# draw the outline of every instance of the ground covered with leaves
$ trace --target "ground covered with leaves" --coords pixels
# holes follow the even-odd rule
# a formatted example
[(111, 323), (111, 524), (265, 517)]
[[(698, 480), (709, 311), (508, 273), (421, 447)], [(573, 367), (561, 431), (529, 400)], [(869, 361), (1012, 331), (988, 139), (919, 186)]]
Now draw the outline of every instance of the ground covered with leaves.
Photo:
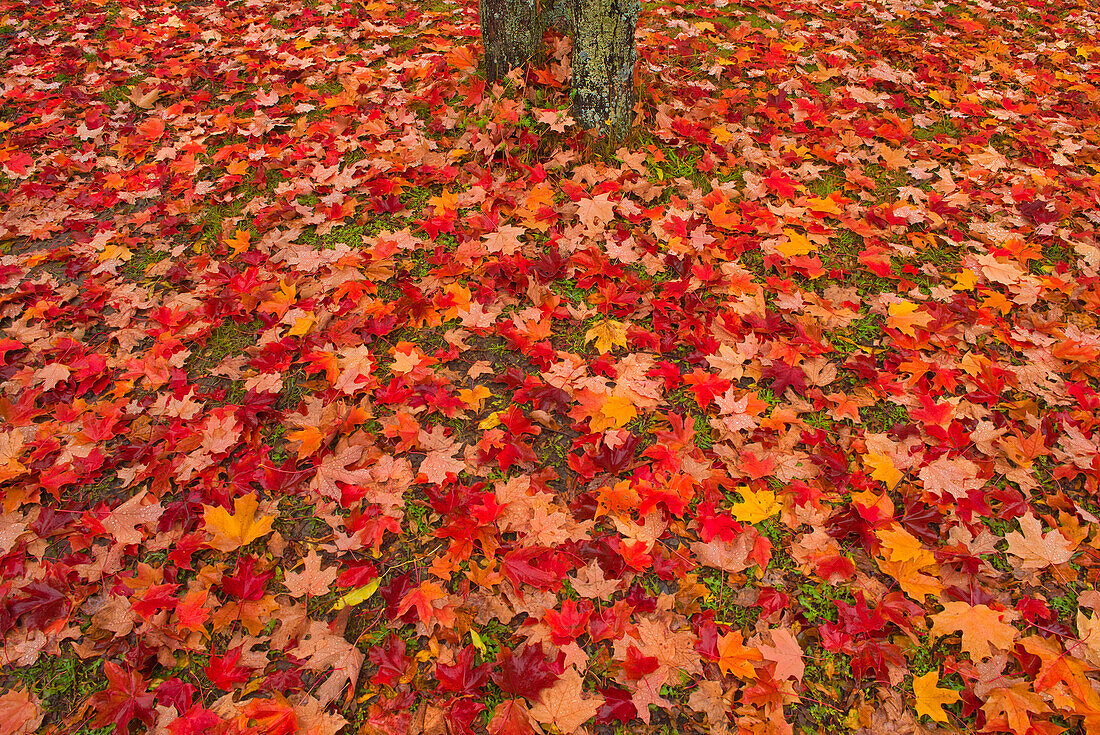
[(639, 22), (638, 123), (626, 142), (588, 140), (569, 117), (569, 40), (548, 35), (544, 62), (498, 86), (481, 76), (476, 2), (0, 0), (0, 732), (223, 733), (893, 732), (1100, 733), (1100, 241), (1100, 16), (1083, 1), (648, 3)]

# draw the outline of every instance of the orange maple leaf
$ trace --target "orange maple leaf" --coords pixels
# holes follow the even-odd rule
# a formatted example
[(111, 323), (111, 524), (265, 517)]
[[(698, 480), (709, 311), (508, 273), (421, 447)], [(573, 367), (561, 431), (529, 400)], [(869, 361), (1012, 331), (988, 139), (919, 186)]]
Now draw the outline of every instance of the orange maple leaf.
[(964, 602), (953, 601), (944, 603), (944, 610), (931, 617), (933, 624), (931, 630), (932, 636), (938, 636), (953, 632), (962, 632), (962, 649), (978, 659), (988, 659), (992, 654), (990, 644), (1004, 650), (1011, 650), (1019, 634), (1018, 630), (1007, 622), (1017, 619), (1020, 614), (1013, 610), (997, 611), (983, 604), (972, 606)]
[(299, 461), (314, 453), (320, 447), (325, 435), (321, 430), (313, 426), (306, 426), (301, 429), (287, 434), (287, 440), (294, 442), (300, 442), (297, 453)]
[(273, 522), (277, 516), (257, 516), (258, 502), (254, 493), (234, 499), (234, 511), (232, 515), (220, 506), (204, 506), (204, 530), (212, 534), (213, 538), (207, 542), (208, 546), (223, 552), (233, 551), (271, 532)]
[(725, 674), (730, 674), (743, 678), (755, 678), (755, 668), (751, 662), (756, 661), (763, 661), (763, 656), (757, 648), (750, 648), (743, 645), (744, 638), (740, 630), (734, 630), (720, 638), (718, 645), (719, 658), (718, 663), (720, 670)]
[(992, 731), (1008, 729), (1017, 735), (1025, 735), (1031, 731), (1031, 716), (1051, 712), (1044, 699), (1028, 689), (1027, 683), (1020, 682), (1008, 687), (1002, 687), (991, 690), (982, 708), (988, 718), (985, 730)]

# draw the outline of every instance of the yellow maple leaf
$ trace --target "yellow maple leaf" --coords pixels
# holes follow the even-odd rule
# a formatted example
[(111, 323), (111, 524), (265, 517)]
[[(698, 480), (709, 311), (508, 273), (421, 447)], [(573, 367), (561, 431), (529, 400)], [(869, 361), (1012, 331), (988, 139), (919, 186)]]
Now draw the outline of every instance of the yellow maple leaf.
[(364, 602), (372, 596), (377, 591), (380, 582), (380, 578), (375, 578), (366, 585), (349, 591), (336, 600), (330, 611), (337, 611), (347, 607), (353, 607)]
[(973, 289), (977, 282), (978, 275), (969, 268), (964, 268), (961, 272), (952, 276), (957, 283), (953, 286), (953, 290), (961, 290), (968, 291)]
[(723, 199), (707, 210), (711, 221), (716, 226), (723, 229), (732, 230), (741, 224), (741, 220), (740, 213), (735, 204), (727, 199)]
[(303, 336), (307, 334), (317, 319), (312, 311), (307, 313), (297, 318), (288, 333), (288, 336)]
[(927, 95), (929, 98), (938, 103), (945, 106), (950, 104), (950, 92), (943, 90), (935, 90)]
[(983, 308), (1000, 311), (1003, 316), (1013, 309), (1013, 303), (1002, 294), (996, 291), (991, 293), (983, 300), (982, 305)]
[(258, 310), (263, 313), (272, 313), (277, 315), (281, 319), (286, 312), (296, 300), (296, 285), (280, 278), (280, 286), (278, 290), (268, 298), (261, 302)]
[(606, 320), (594, 326), (585, 333), (585, 343), (594, 340), (597, 348), (602, 355), (608, 353), (616, 346), (627, 347), (627, 341), (626, 324), (613, 320)]
[(889, 305), (887, 325), (911, 337), (916, 337), (915, 327), (925, 327), (933, 319), (930, 314), (918, 311), (920, 305), (915, 303), (903, 300)]
[(494, 428), (500, 424), (500, 415), (505, 411), (497, 411), (490, 414), (478, 424), (478, 428), (484, 430), (489, 430)]
[(935, 556), (923, 547), (917, 538), (899, 525), (893, 523), (891, 526), (879, 529), (875, 534), (882, 545), (883, 556), (890, 561), (899, 563), (912, 562), (918, 564), (917, 569), (935, 563)]
[(773, 491), (767, 489), (754, 492), (746, 487), (738, 490), (744, 501), (733, 504), (732, 513), (737, 521), (747, 523), (756, 523), (764, 520), (779, 512), (780, 506)]
[(958, 702), (961, 698), (959, 693), (953, 690), (938, 688), (939, 678), (937, 671), (932, 671), (920, 676), (915, 676), (913, 680), (913, 686), (915, 697), (915, 709), (918, 716), (927, 715), (935, 721), (943, 723), (948, 722), (948, 717), (942, 706)]
[(271, 532), (273, 522), (276, 516), (257, 516), (258, 502), (255, 494), (250, 494), (234, 499), (234, 510), (232, 515), (220, 506), (203, 506), (204, 530), (212, 534), (213, 538), (207, 542), (208, 546), (223, 552), (233, 551)]
[(843, 211), (836, 200), (831, 196), (823, 197), (808, 199), (805, 203), (810, 210), (819, 213), (835, 215), (840, 215)]
[(99, 262), (106, 262), (112, 260), (119, 260), (125, 262), (129, 262), (133, 256), (131, 252), (128, 248), (112, 243), (108, 243), (98, 257)]
[(867, 467), (871, 469), (871, 478), (885, 483), (888, 488), (893, 489), (902, 479), (904, 475), (896, 468), (890, 457), (879, 453), (871, 453), (863, 456), (863, 464)]
[(938, 595), (945, 588), (936, 576), (919, 571), (927, 565), (921, 560), (897, 562), (881, 557), (876, 557), (876, 562), (880, 570), (896, 580), (904, 593), (914, 600), (923, 601), (927, 595)]
[(590, 429), (594, 432), (601, 432), (610, 428), (618, 428), (624, 426), (638, 415), (635, 406), (628, 398), (621, 396), (611, 396), (603, 404), (598, 415), (592, 417), (590, 421)]
[(452, 212), (457, 210), (457, 204), (458, 198), (456, 193), (445, 190), (438, 196), (429, 198), (428, 203), (441, 212), (451, 211)]
[(243, 176), (247, 174), (252, 166), (252, 162), (246, 159), (239, 159), (233, 161), (226, 166), (226, 172), (231, 175)]
[(784, 233), (789, 240), (777, 246), (777, 250), (786, 257), (791, 257), (805, 255), (815, 251), (817, 246), (809, 240), (806, 236), (791, 229), (784, 229)]
[(554, 189), (544, 182), (531, 189), (525, 201), (526, 207), (532, 211), (537, 212), (543, 207), (552, 207), (554, 199)]
[(458, 392), (459, 398), (476, 412), (480, 412), (483, 406), (484, 400), (493, 394), (485, 386), (479, 385), (472, 389), (460, 389)]

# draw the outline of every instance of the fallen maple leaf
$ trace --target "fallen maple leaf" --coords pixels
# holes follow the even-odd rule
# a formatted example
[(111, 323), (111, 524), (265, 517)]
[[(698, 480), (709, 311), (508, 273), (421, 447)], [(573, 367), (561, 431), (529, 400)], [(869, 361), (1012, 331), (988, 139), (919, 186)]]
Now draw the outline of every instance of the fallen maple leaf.
[(139, 108), (148, 110), (152, 108), (161, 95), (161, 90), (155, 87), (146, 91), (142, 92), (139, 87), (135, 87), (126, 98), (134, 105)]
[(804, 235), (790, 229), (786, 229), (782, 232), (787, 236), (787, 240), (779, 244), (776, 248), (780, 253), (787, 257), (806, 255), (816, 250), (817, 246), (813, 243)]
[(36, 371), (34, 377), (36, 383), (41, 383), (44, 390), (53, 390), (58, 384), (68, 380), (71, 373), (70, 368), (58, 362), (53, 362)]
[(555, 727), (562, 733), (571, 733), (597, 714), (604, 701), (604, 697), (588, 695), (583, 690), (583, 677), (574, 669), (570, 667), (557, 681), (554, 685), (542, 691), (537, 702), (530, 708), (529, 713), (533, 718), (544, 725)]
[(22, 432), (14, 430), (0, 433), (0, 482), (5, 482), (24, 473), (26, 469), (20, 460), (24, 449), (24, 438)]
[(863, 456), (863, 463), (872, 470), (871, 477), (874, 479), (885, 483), (888, 488), (892, 489), (896, 487), (903, 477), (902, 473), (896, 468), (891, 458), (885, 455), (876, 453), (870, 453)]
[(605, 354), (611, 351), (615, 347), (627, 347), (627, 339), (626, 324), (613, 320), (605, 320), (595, 325), (585, 333), (585, 343), (595, 340), (595, 345), (601, 354)]
[(1029, 690), (1027, 684), (1020, 682), (1007, 687), (999, 687), (990, 691), (982, 707), (990, 721), (986, 724), (991, 725), (998, 717), (1015, 735), (1025, 735), (1033, 730), (1031, 716), (1047, 713), (1050, 709), (1046, 702), (1037, 694)]
[(447, 479), (448, 475), (457, 475), (466, 469), (466, 464), (463, 460), (454, 458), (455, 449), (442, 449), (429, 452), (418, 468), (419, 473), (425, 477), (429, 483), (441, 484)]
[(1019, 613), (1012, 610), (996, 611), (984, 604), (972, 605), (958, 601), (945, 602), (943, 611), (931, 616), (932, 622), (931, 632), (934, 637), (956, 632), (962, 632), (962, 649), (977, 659), (986, 659), (992, 655), (991, 644), (1003, 650), (1011, 650), (1020, 632), (1006, 622), (1018, 619)]
[(326, 594), (339, 573), (338, 567), (331, 567), (327, 570), (321, 570), (322, 557), (315, 550), (311, 550), (304, 559), (302, 572), (288, 572), (285, 576), (284, 583), (291, 597), (318, 596)]
[(757, 648), (750, 648), (743, 645), (744, 638), (740, 630), (734, 630), (720, 637), (718, 645), (718, 664), (721, 671), (725, 674), (730, 674), (742, 678), (754, 678), (755, 671), (752, 661), (763, 661), (763, 656)]
[(732, 506), (732, 513), (737, 520), (746, 523), (754, 524), (763, 521), (780, 511), (780, 506), (773, 491), (766, 489), (755, 491), (743, 486), (738, 491), (743, 499)]
[(30, 735), (38, 730), (45, 713), (39, 704), (38, 698), (22, 687), (17, 687), (0, 694), (0, 731), (8, 735)]
[(918, 311), (921, 305), (903, 300), (889, 305), (888, 312), (887, 326), (897, 330), (911, 337), (916, 337), (916, 327), (925, 328), (932, 320), (932, 316), (926, 312)]
[(143, 539), (142, 533), (138, 531), (137, 527), (149, 524), (159, 520), (163, 512), (161, 504), (157, 500), (147, 504), (143, 502), (148, 496), (148, 491), (143, 490), (112, 511), (102, 522), (103, 526), (121, 544), (137, 544)]
[(213, 538), (207, 542), (208, 546), (223, 552), (233, 551), (271, 532), (273, 522), (277, 516), (256, 516), (259, 504), (255, 494), (248, 494), (234, 499), (234, 510), (232, 515), (220, 506), (203, 506), (204, 530), (212, 534)]
[(320, 495), (339, 501), (342, 496), (342, 492), (336, 483), (340, 482), (350, 485), (360, 484), (369, 481), (371, 477), (371, 472), (369, 467), (351, 470), (347, 468), (359, 461), (363, 454), (363, 446), (348, 446), (342, 447), (338, 446), (337, 452), (324, 457), (318, 467), (315, 475), (311, 484)]
[(1031, 513), (1019, 518), (1020, 532), (1007, 533), (1004, 538), (1008, 543), (1008, 552), (1018, 558), (1023, 568), (1035, 570), (1068, 562), (1073, 556), (1077, 545), (1072, 542), (1056, 529), (1043, 534), (1041, 522)]
[(589, 231), (594, 230), (610, 221), (614, 215), (614, 202), (610, 202), (608, 193), (604, 193), (592, 198), (580, 200), (577, 204), (579, 217)]
[(801, 682), (805, 668), (803, 657), (803, 650), (789, 629), (777, 628), (770, 631), (774, 645), (759, 645), (759, 650), (764, 660), (776, 663), (774, 678), (780, 680), (789, 678)]
[(492, 717), (487, 726), (490, 735), (542, 735), (542, 730), (537, 725), (531, 722), (529, 711), (523, 700), (517, 698), (503, 701), (494, 709)]
[(948, 714), (943, 710), (944, 705), (952, 704), (960, 700), (961, 696), (957, 691), (938, 688), (939, 677), (936, 671), (932, 671), (920, 676), (915, 676), (913, 680), (913, 686), (915, 697), (914, 707), (918, 715), (926, 715), (938, 722), (948, 722)]

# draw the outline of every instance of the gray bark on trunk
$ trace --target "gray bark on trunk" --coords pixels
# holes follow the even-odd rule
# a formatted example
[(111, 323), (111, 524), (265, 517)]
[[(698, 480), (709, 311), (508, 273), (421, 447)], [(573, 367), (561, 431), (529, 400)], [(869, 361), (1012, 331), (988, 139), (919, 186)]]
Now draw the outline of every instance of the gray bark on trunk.
[(634, 73), (636, 60), (635, 31), (640, 5), (637, 0), (572, 0), (573, 55), (572, 66), (574, 96), (573, 117), (585, 128), (619, 137), (628, 133), (632, 122), (635, 99)]
[(634, 37), (640, 4), (637, 0), (480, 0), (481, 27), (486, 63), (486, 77), (489, 82), (500, 81), (511, 69), (524, 65), (540, 53), (543, 33), (551, 25), (573, 36), (573, 117), (583, 127), (604, 136), (625, 137), (631, 126), (636, 95), (634, 76), (636, 49)]
[(544, 26), (535, 0), (480, 0), (479, 5), (483, 43), (485, 52), (486, 77), (489, 83), (501, 80), (513, 69), (524, 65), (541, 51)]

